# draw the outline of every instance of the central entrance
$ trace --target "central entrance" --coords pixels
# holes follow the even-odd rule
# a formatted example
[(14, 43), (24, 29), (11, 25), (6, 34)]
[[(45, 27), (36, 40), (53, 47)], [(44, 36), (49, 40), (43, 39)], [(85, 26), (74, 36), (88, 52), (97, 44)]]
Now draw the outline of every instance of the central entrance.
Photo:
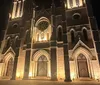
[(79, 77), (89, 77), (88, 67), (87, 63), (87, 59), (86, 58), (83, 54), (80, 54), (78, 57), (77, 62), (78, 60), (78, 67)]
[(47, 62), (48, 62), (46, 57), (43, 55), (39, 57), (37, 63), (37, 76), (47, 76), (47, 65), (48, 67)]

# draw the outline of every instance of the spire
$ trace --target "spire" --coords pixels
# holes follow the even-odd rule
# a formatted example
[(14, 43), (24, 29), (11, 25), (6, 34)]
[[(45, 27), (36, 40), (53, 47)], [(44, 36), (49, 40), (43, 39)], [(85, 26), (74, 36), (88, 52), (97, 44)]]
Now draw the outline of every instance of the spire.
[(62, 11), (62, 20), (66, 21), (64, 20), (66, 20), (65, 9), (65, 0), (60, 0)]
[(52, 2), (51, 6), (54, 7), (55, 7), (55, 5), (54, 0), (52, 0)]
[(65, 0), (60, 0), (62, 8), (63, 7), (65, 7)]
[(36, 8), (35, 0), (33, 0), (32, 4), (34, 9), (35, 8)]
[(54, 0), (52, 0), (51, 8), (52, 10), (53, 15), (55, 12), (55, 5)]

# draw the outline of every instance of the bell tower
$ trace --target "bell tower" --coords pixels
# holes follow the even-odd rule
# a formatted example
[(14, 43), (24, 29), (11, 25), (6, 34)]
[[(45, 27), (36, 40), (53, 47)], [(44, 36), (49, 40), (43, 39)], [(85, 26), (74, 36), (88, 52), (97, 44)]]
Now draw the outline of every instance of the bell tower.
[[(93, 56), (92, 55), (92, 60), (97, 60), (98, 67), (99, 67), (100, 59), (100, 51), (98, 47), (100, 47), (100, 41), (99, 43), (100, 37), (96, 21), (95, 17), (93, 15), (91, 4), (90, 5), (90, 0), (65, 0), (65, 7), (66, 13), (65, 11), (66, 19), (67, 24), (66, 22), (67, 28), (66, 26), (67, 34), (68, 46), (68, 50), (70, 62), (71, 62), (75, 60), (74, 56), (75, 56), (74, 52), (78, 50), (76, 49), (79, 49), (80, 48), (89, 50), (89, 51)], [(70, 66), (71, 72), (70, 74), (72, 79), (72, 75), (71, 73), (75, 74), (71, 71), (73, 71), (71, 65), (73, 64), (69, 63), (71, 64)], [(76, 76), (76, 77), (80, 77), (81, 74), (77, 75)], [(81, 49), (78, 51), (83, 51)], [(92, 77), (94, 76), (90, 76), (88, 77)], [(78, 56), (78, 55), (79, 54), (75, 55)], [(78, 71), (80, 72), (79, 69)]]

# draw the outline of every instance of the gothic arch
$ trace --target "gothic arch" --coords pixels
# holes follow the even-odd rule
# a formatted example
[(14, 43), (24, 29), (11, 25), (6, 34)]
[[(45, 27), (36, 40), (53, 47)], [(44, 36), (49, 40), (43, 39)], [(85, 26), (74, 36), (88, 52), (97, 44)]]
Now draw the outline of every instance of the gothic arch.
[(84, 39), (87, 41), (88, 39), (88, 34), (87, 29), (88, 28), (84, 27), (82, 29)]
[(16, 55), (12, 52), (7, 52), (4, 56), (3, 61), (5, 62), (9, 62), (7, 61), (11, 58), (13, 58), (14, 61), (14, 56)]
[(57, 39), (58, 41), (62, 41), (62, 33), (63, 35), (62, 26), (60, 24), (57, 28)]
[(72, 44), (75, 40), (75, 31), (76, 30), (72, 29), (70, 30), (71, 40)]
[(29, 42), (30, 40), (30, 30), (26, 30), (25, 37), (25, 44)]
[(14, 46), (17, 47), (18, 43), (19, 36), (16, 36), (14, 42)]
[(10, 47), (11, 39), (12, 38), (8, 37), (7, 38), (6, 46), (4, 47)]
[(46, 22), (50, 23), (49, 19), (45, 17), (42, 17), (38, 19), (35, 25), (36, 27), (38, 24), (39, 23), (42, 21), (48, 21)]
[[(4, 55), (3, 62), (4, 63), (2, 72), (3, 73), (2, 76), (7, 76), (7, 78), (11, 78), (12, 75), (12, 71), (13, 71), (14, 57), (15, 57), (15, 54), (13, 52), (10, 51), (10, 52), (8, 52)], [(10, 70), (8, 70), (10, 68)], [(9, 73), (11, 73), (9, 74)], [(8, 71), (9, 71), (9, 72)], [(10, 75), (11, 74), (11, 75)]]
[[(40, 41), (38, 42), (46, 41), (50, 40), (51, 34), (52, 29), (51, 28), (50, 20), (48, 18), (44, 17), (41, 17), (36, 21), (33, 33), (33, 36), (32, 36), (34, 40), (35, 41), (37, 42)], [(37, 40), (38, 37), (37, 34), (41, 35), (39, 36), (39, 40), (38, 41)], [(47, 32), (48, 34), (50, 36), (47, 36)]]
[(40, 50), (38, 51), (33, 55), (33, 59), (31, 60), (37, 61), (40, 56), (42, 55), (46, 56), (47, 60), (50, 60), (50, 56), (48, 52), (44, 50)]
[(80, 53), (77, 57), (77, 63), (78, 69), (77, 67), (78, 71), (78, 76), (81, 77), (90, 77), (89, 74), (89, 67), (88, 62), (90, 62), (86, 59), (86, 55), (85, 57), (83, 53)]
[(73, 51), (72, 55), (72, 59), (77, 59), (77, 56), (81, 53), (85, 55), (87, 59), (88, 59), (92, 60), (93, 56), (90, 51), (83, 47), (79, 47)]
[(45, 56), (47, 60), (47, 77), (50, 77), (51, 75), (51, 69), (50, 71), (51, 67), (50, 61), (51, 63), (50, 58), (50, 56), (48, 52), (44, 50), (40, 50), (38, 51), (33, 55), (32, 62), (30, 65), (30, 74), (31, 72), (34, 77), (39, 76), (37, 75), (38, 73), (38, 60), (41, 56)]
[(80, 54), (83, 54), (85, 57), (87, 61), (87, 65), (88, 71), (89, 77), (88, 75), (89, 78), (93, 76), (92, 73), (92, 64), (91, 63), (93, 56), (91, 53), (92, 52), (88, 52), (90, 51), (83, 47), (78, 47), (78, 48), (74, 50), (71, 57), (73, 61), (74, 65), (74, 73), (76, 78), (77, 78), (81, 77), (79, 75), (79, 70), (78, 66), (79, 68), (78, 63), (78, 58)]

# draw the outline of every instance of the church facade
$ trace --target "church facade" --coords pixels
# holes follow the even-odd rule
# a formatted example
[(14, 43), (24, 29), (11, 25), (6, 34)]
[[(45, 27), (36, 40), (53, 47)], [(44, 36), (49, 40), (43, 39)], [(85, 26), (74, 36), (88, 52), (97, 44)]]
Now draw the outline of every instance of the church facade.
[(10, 79), (14, 80), (33, 79), (42, 79), (61, 80), (70, 81), (74, 79), (86, 78), (95, 79), (100, 79), (100, 37), (98, 28), (96, 22), (95, 18), (93, 15), (92, 9), (89, 0), (62, 0), (60, 1), (61, 5), (57, 8), (53, 0), (52, 1), (51, 8), (46, 9), (42, 7), (39, 11), (34, 1), (35, 0), (13, 0), (12, 4), (11, 9), (9, 12), (9, 16), (7, 25), (5, 30), (2, 31), (2, 39), (0, 42), (0, 79)]

